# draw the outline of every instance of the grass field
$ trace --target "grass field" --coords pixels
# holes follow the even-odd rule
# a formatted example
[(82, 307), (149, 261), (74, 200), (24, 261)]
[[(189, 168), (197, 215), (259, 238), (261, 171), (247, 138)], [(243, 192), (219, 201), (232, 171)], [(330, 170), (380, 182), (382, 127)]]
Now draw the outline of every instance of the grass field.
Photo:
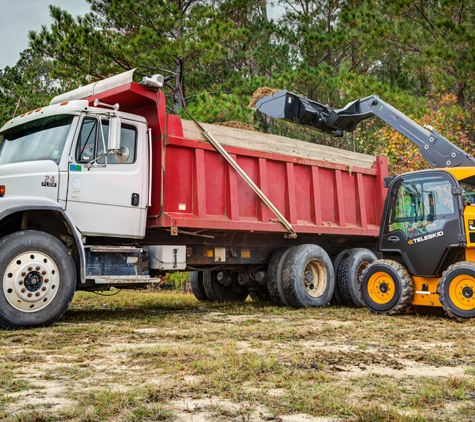
[(0, 421), (275, 421), (294, 422), (333, 421), (475, 421), (475, 322), (457, 323), (442, 316), (407, 315), (402, 317), (384, 317), (371, 315), (366, 310), (335, 307), (299, 310), (276, 307), (270, 304), (248, 301), (241, 304), (218, 304), (200, 303), (190, 294), (155, 292), (122, 292), (110, 298), (82, 292), (77, 293), (70, 309), (59, 323), (50, 328), (20, 331), (0, 331)]

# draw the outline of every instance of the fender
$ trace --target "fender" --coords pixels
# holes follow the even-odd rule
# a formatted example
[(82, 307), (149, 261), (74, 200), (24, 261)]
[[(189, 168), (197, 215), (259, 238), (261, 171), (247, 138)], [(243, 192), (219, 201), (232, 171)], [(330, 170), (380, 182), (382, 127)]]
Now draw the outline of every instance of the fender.
[(85, 283), (86, 265), (85, 253), (82, 241), (82, 235), (77, 229), (66, 210), (56, 202), (45, 198), (35, 197), (12, 197), (8, 198), (0, 198), (0, 208), (4, 208), (0, 213), (0, 222), (10, 215), (29, 211), (54, 211), (60, 213), (66, 224), (66, 226), (72, 237), (78, 251), (79, 261), (79, 278), (81, 283)]

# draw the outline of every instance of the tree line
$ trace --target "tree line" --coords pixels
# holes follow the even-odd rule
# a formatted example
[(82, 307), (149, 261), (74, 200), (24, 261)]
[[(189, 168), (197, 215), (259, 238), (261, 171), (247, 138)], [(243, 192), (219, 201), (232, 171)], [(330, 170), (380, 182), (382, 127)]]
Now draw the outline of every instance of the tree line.
[[(421, 0), (274, 0), (272, 6), (269, 0), (88, 0), (90, 13), (76, 17), (56, 6), (49, 6), (53, 23), (37, 32), (29, 31), (29, 46), (15, 66), (0, 70), (0, 111), (2, 123), (16, 115), (46, 104), (51, 97), (61, 92), (134, 68), (139, 75), (163, 74), (167, 79), (165, 89), (170, 113), (184, 114), (184, 107), (197, 119), (208, 123), (237, 121), (267, 130), (256, 118), (254, 111), (247, 106), (254, 91), (263, 86), (288, 90), (338, 108), (355, 99), (376, 94), (420, 123), (428, 124), (471, 154), (475, 150), (475, 47), (475, 1)], [(388, 155), (393, 172), (425, 167), (425, 163), (416, 153), (415, 147), (381, 122), (369, 119), (356, 131), (341, 138), (334, 138), (278, 121), (272, 129), (277, 133), (365, 153), (383, 153)]]

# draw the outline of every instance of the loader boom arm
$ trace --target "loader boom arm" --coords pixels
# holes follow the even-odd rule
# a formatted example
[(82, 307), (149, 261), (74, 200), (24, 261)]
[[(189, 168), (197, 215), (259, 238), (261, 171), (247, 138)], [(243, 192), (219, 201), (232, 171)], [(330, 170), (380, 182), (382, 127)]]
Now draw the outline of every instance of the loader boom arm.
[(336, 136), (342, 136), (344, 132), (352, 132), (362, 120), (375, 116), (381, 119), (412, 141), (420, 148), (420, 152), (434, 168), (468, 166), (475, 166), (475, 159), (433, 129), (426, 129), (389, 104), (385, 102), (375, 95), (370, 96), (348, 103), (343, 109), (335, 109), (284, 90), (258, 100), (256, 106), (258, 111), (271, 117), (279, 118), (309, 126), (326, 133)]

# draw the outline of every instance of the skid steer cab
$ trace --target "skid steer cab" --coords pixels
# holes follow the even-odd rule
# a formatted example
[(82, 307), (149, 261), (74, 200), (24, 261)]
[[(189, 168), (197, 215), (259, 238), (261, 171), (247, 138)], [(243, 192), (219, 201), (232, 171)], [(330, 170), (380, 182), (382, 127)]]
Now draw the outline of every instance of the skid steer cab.
[(384, 258), (369, 265), (362, 275), (360, 289), (362, 299), (373, 312), (381, 314), (393, 314), (404, 313), (410, 306), (433, 307), (442, 307), (452, 318), (463, 319), (475, 317), (475, 208), (472, 195), (475, 191), (475, 167), (439, 170), (427, 170), (405, 174), (391, 180), (380, 229), (380, 250), (383, 254)]

